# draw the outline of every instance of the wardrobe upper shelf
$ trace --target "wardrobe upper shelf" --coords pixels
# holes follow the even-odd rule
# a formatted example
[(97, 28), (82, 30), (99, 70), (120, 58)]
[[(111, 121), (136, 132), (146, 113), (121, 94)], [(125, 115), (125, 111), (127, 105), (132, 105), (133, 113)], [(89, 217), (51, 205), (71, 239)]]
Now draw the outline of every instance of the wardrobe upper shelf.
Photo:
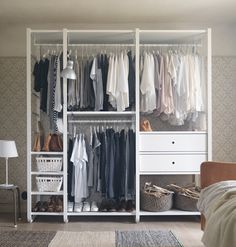
[(41, 151), (39, 152), (31, 151), (31, 154), (34, 155), (63, 155), (63, 152), (47, 152)]
[(68, 111), (67, 114), (68, 115), (86, 116), (106, 116), (123, 115), (135, 115), (135, 111), (126, 111), (122, 112), (112, 111)]

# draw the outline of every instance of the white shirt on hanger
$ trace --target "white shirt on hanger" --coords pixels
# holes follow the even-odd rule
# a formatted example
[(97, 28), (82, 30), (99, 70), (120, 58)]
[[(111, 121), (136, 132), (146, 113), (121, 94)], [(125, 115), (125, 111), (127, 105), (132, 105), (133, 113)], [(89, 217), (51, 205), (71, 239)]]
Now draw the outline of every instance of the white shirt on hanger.
[(129, 66), (129, 62), (127, 54), (123, 52), (122, 51), (119, 55), (118, 60), (118, 67), (117, 80), (116, 93), (117, 111), (125, 111), (125, 108), (129, 107), (129, 95), (128, 80)]
[(109, 96), (109, 101), (111, 105), (115, 108), (116, 108), (116, 94), (117, 76), (117, 57), (113, 54), (111, 54), (111, 56), (109, 58), (108, 77), (107, 75), (107, 85), (106, 92)]
[(155, 68), (154, 59), (152, 54), (149, 54), (145, 53), (144, 56), (144, 61), (143, 70), (140, 87), (141, 92), (140, 97), (141, 97), (140, 110), (142, 112), (151, 113), (155, 108), (156, 110), (156, 102), (155, 83), (154, 74)]
[(78, 137), (76, 137), (70, 161), (73, 162), (74, 168), (74, 192), (75, 202), (77, 203), (81, 202), (83, 198), (87, 198), (88, 196), (87, 172), (87, 165), (88, 159), (84, 137), (80, 134), (79, 136), (79, 140), (78, 141)]

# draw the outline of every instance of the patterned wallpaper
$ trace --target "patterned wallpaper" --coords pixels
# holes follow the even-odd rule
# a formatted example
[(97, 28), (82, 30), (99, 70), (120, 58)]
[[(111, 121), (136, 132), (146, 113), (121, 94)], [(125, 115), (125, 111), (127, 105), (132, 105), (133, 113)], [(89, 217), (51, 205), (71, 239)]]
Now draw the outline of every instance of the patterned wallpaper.
[[(0, 131), (0, 139), (12, 139), (16, 141), (19, 157), (15, 158), (9, 159), (9, 181), (18, 185), (21, 191), (25, 191), (27, 186), (26, 151), (26, 58), (11, 58), (0, 58)], [(236, 57), (213, 57), (213, 93), (212, 91), (213, 98), (213, 160), (224, 161), (236, 161), (236, 112), (235, 108), (236, 90)], [(7, 193), (1, 190), (0, 197), (0, 211), (9, 210), (8, 205), (13, 197)], [(0, 183), (5, 183), (5, 160), (0, 159)], [(25, 211), (26, 209), (26, 203), (22, 202)], [(167, 178), (163, 178), (164, 184)]]
[[(27, 180), (26, 176), (27, 172), (26, 153), (26, 58), (0, 58), (0, 107), (0, 139), (6, 139), (15, 140), (19, 157), (9, 159), (9, 183), (13, 183), (19, 186), (21, 191), (26, 190), (27, 184)], [(8, 209), (9, 205), (7, 203), (12, 201), (12, 196), (10, 193), (0, 190), (0, 210)], [(5, 160), (0, 157), (0, 183), (5, 183)], [(25, 202), (24, 207), (25, 209)]]

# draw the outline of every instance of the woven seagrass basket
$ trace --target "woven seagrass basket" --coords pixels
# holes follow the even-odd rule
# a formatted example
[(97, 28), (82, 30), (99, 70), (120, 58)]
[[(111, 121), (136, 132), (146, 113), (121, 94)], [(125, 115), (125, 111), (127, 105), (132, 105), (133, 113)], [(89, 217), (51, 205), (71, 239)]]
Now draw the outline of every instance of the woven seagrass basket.
[(186, 211), (198, 211), (197, 207), (197, 203), (198, 199), (187, 196), (181, 193), (175, 193), (174, 198), (174, 206), (177, 210), (178, 209)]
[(142, 190), (141, 193), (140, 199), (141, 205), (140, 204), (141, 210), (156, 212), (166, 211), (171, 209), (173, 205), (173, 195), (172, 193), (168, 194), (164, 194), (160, 197), (157, 197), (148, 193), (147, 192)]

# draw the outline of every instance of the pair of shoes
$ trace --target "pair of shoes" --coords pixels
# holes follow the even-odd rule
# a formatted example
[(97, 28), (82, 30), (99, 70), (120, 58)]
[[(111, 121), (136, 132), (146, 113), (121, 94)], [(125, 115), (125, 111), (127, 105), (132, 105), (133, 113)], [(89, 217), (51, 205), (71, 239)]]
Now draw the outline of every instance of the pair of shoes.
[(103, 212), (113, 212), (117, 211), (117, 205), (115, 201), (116, 200), (110, 199), (103, 199), (101, 203), (100, 208), (99, 210)]
[(126, 211), (131, 212), (135, 210), (135, 206), (132, 200), (128, 200), (126, 204)]
[(135, 207), (132, 200), (129, 200), (127, 201), (123, 199), (123, 200), (120, 201), (118, 211), (123, 212), (127, 212), (125, 211), (131, 212), (135, 210)]
[(38, 201), (35, 205), (32, 210), (33, 212), (37, 212), (40, 211), (41, 205), (42, 207), (42, 202), (40, 201)]
[(47, 212), (48, 210), (48, 202), (46, 201), (44, 201), (41, 206), (40, 209), (41, 212)]
[(125, 212), (126, 210), (126, 202), (124, 199), (119, 202), (118, 211), (121, 212)]
[(83, 208), (82, 211), (85, 212), (90, 212), (90, 203), (85, 201), (83, 204)]
[(79, 203), (75, 203), (74, 206), (74, 212), (82, 212), (83, 207), (83, 203), (81, 202)]
[(73, 212), (74, 203), (69, 201), (68, 200), (67, 209), (68, 212)]
[(99, 209), (96, 202), (94, 201), (92, 201), (91, 206), (91, 212), (97, 212)]
[(55, 211), (58, 212), (62, 212), (63, 210), (63, 200), (60, 196), (56, 196), (56, 200), (55, 198), (56, 202), (56, 204)]
[(48, 206), (47, 208), (47, 212), (62, 212), (63, 210), (63, 200), (61, 196), (51, 196), (48, 202), (47, 201)]

